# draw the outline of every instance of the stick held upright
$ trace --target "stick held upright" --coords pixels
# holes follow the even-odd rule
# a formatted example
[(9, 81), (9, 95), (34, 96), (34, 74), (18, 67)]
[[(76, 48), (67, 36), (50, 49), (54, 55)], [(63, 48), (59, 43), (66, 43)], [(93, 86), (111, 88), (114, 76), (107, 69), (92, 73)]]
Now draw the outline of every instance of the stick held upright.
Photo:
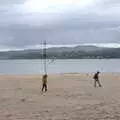
[(44, 74), (47, 74), (47, 65), (46, 61), (47, 57), (46, 48), (46, 41), (44, 41), (44, 46), (43, 53), (44, 65)]

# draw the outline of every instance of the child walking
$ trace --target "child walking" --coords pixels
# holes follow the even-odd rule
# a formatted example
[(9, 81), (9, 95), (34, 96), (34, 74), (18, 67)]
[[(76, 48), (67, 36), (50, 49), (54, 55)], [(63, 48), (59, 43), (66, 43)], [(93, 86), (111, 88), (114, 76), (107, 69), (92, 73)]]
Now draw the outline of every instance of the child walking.
[(45, 88), (45, 92), (47, 92), (47, 77), (48, 77), (47, 74), (43, 75), (42, 80), (42, 93)]

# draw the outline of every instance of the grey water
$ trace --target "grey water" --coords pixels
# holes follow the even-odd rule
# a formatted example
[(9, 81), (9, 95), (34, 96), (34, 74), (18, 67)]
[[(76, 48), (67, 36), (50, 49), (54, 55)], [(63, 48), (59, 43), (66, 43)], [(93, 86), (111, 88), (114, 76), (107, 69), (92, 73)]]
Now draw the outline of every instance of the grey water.
[[(70, 73), (87, 73), (96, 72), (98, 70), (102, 72), (120, 72), (120, 59), (66, 59), (68, 60), (62, 59), (63, 60), (58, 59), (53, 61), (51, 60), (47, 60), (47, 71), (49, 74)], [(24, 74), (43, 74), (44, 72), (44, 64), (43, 60), (0, 60), (0, 74), (10, 75), (15, 74), (13, 75), (19, 74), (17, 75)]]

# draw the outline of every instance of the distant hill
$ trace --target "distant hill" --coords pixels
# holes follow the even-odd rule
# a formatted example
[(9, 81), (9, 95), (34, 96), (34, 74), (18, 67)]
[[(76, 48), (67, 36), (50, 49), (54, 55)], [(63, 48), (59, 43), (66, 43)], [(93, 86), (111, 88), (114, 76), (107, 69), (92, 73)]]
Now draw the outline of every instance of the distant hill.
[[(100, 59), (105, 59), (116, 58), (120, 58), (120, 48), (105, 48), (93, 46), (78, 46), (76, 47), (61, 47), (57, 48), (59, 47), (49, 48), (47, 50), (47, 58), (49, 59), (53, 58), (60, 59), (97, 59), (95, 58)], [(0, 52), (0, 59), (43, 59), (43, 50), (41, 49), (34, 50), (30, 49), (28, 50), (16, 51)]]

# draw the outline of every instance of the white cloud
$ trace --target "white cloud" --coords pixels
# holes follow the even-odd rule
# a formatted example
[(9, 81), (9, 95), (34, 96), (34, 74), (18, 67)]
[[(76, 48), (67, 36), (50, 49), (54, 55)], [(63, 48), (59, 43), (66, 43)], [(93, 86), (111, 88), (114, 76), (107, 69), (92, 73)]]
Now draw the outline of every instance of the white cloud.
[(120, 44), (116, 43), (85, 43), (87, 44), (82, 44), (86, 46), (91, 45), (98, 47), (113, 48), (120, 48)]
[[(117, 0), (114, 1), (116, 2), (112, 2), (112, 0), (103, 0), (43, 0), (26, 0), (22, 3), (24, 4), (9, 4), (5, 6), (1, 6), (1, 10), (3, 14), (3, 19), (1, 21), (3, 20), (2, 24), (3, 23), (7, 21), (9, 22), (7, 23), (16, 23), (21, 24), (36, 25), (34, 26), (41, 25), (47, 25), (59, 24), (59, 22), (63, 21), (70, 18), (71, 19), (77, 18), (80, 22), (83, 21), (91, 21), (95, 22), (100, 21), (119, 21), (120, 19), (120, 15), (119, 13), (120, 9), (120, 5), (119, 5)], [(115, 18), (116, 16), (117, 18), (117, 19)]]
[(24, 12), (37, 13), (35, 12), (46, 13), (55, 13), (53, 12), (57, 13), (55, 12), (59, 13), (67, 11), (69, 11), (74, 8), (76, 7), (83, 8), (89, 5), (94, 1), (92, 0), (43, 0), (45, 1), (41, 0), (29, 0), (25, 2), (23, 6), (23, 8)]

